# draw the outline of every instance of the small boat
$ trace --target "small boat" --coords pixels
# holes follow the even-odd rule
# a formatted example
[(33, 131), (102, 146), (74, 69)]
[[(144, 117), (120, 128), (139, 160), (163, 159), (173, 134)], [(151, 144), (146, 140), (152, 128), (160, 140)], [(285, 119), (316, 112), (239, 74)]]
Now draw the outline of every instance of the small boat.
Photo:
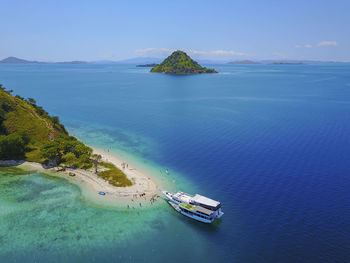
[(75, 173), (71, 172), (69, 172), (69, 176), (70, 176), (74, 177), (75, 175)]
[(186, 216), (201, 222), (206, 223), (212, 223), (216, 219), (222, 217), (223, 213), (221, 207), (221, 203), (201, 195), (197, 194), (193, 196), (182, 192), (173, 193), (166, 191), (162, 191), (169, 203), (176, 211)]
[(103, 195), (107, 194), (106, 193), (102, 191), (99, 191), (98, 194)]

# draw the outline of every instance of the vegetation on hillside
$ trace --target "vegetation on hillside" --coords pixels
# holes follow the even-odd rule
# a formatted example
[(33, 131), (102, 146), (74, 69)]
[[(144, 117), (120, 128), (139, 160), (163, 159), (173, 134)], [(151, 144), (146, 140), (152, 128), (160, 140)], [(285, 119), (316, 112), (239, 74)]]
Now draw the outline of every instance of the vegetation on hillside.
[(76, 139), (75, 137), (66, 135), (62, 135), (57, 138), (42, 145), (40, 149), (40, 153), (41, 157), (50, 162), (54, 167), (62, 163), (72, 168), (82, 168), (86, 169), (92, 167), (92, 161), (91, 159), (92, 149)]
[(151, 72), (159, 73), (180, 74), (190, 74), (211, 73), (216, 73), (218, 72), (213, 69), (208, 69), (199, 65), (196, 61), (192, 60), (185, 52), (181, 51), (175, 51), (163, 61), (163, 62), (151, 69)]
[[(41, 107), (36, 105), (36, 101), (31, 98), (25, 99), (19, 95), (15, 96), (11, 96), (12, 90), (6, 91), (0, 84), (0, 133), (1, 137), (0, 142), (0, 159), (23, 159), (23, 150), (27, 160), (40, 161), (39, 149), (43, 144), (60, 136), (68, 134), (64, 127), (56, 116), (52, 117)], [(16, 145), (17, 151), (12, 150), (11, 155), (9, 149), (10, 147)], [(25, 149), (23, 149), (23, 145), (25, 145)], [(14, 154), (18, 151), (18, 155)]]
[[(37, 162), (52, 166), (63, 165), (72, 168), (90, 169), (95, 163), (96, 169), (101, 159), (92, 154), (92, 149), (81, 142), (74, 137), (69, 135), (65, 128), (60, 122), (58, 116), (50, 116), (42, 107), (38, 106), (33, 98), (26, 99), (18, 95), (15, 96), (11, 95), (12, 90), (7, 91), (0, 85), (0, 160), (24, 160)], [(98, 175), (116, 186), (127, 186), (133, 184), (127, 178), (125, 174), (112, 164), (110, 164), (110, 168)]]
[(16, 133), (12, 133), (14, 134), (6, 135), (0, 135), (0, 159), (10, 159), (15, 160), (24, 159), (25, 157), (26, 147), (28, 143), (28, 137), (24, 134)]

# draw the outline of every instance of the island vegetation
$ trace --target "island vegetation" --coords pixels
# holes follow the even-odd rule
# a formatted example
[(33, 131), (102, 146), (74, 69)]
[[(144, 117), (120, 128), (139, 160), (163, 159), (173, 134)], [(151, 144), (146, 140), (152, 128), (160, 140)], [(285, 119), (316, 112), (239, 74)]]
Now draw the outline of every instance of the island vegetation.
[[(118, 186), (130, 186), (132, 183), (121, 170), (112, 164), (101, 162), (101, 156), (94, 154), (92, 149), (74, 137), (69, 135), (66, 129), (57, 116), (50, 116), (42, 107), (37, 105), (35, 100), (31, 98), (26, 99), (18, 95), (12, 96), (13, 90), (7, 90), (0, 84), (0, 160), (23, 160), (40, 163), (48, 167), (54, 167), (58, 166), (67, 167), (74, 169), (78, 168), (87, 170), (95, 168), (96, 173), (113, 185)], [(103, 167), (102, 171), (98, 172), (97, 166)]]
[(213, 69), (208, 69), (199, 65), (196, 61), (192, 60), (185, 52), (181, 51), (175, 51), (163, 61), (163, 62), (151, 69), (151, 72), (157, 73), (180, 74), (192, 74), (213, 73), (217, 73), (217, 71)]

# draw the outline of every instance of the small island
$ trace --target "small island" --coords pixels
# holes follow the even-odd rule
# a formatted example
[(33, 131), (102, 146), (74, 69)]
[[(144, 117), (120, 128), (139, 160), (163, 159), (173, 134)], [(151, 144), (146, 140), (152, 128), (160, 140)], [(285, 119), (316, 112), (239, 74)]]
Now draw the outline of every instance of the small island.
[(192, 74), (213, 73), (217, 73), (217, 71), (213, 69), (208, 69), (199, 65), (196, 61), (192, 60), (185, 52), (181, 51), (175, 51), (169, 56), (161, 63), (153, 68), (152, 68), (150, 72), (156, 73), (179, 74)]

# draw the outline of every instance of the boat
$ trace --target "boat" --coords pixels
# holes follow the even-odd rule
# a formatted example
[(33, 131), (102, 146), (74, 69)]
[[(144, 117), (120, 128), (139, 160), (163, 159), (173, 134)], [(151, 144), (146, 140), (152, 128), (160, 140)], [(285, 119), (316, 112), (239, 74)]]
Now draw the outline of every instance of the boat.
[(102, 191), (99, 191), (98, 194), (101, 195), (105, 195), (106, 193)]
[(182, 192), (173, 193), (166, 191), (162, 191), (169, 203), (176, 211), (186, 216), (198, 221), (205, 223), (212, 223), (214, 220), (222, 217), (224, 213), (222, 211), (220, 202), (216, 201), (204, 196), (197, 194), (193, 196)]

